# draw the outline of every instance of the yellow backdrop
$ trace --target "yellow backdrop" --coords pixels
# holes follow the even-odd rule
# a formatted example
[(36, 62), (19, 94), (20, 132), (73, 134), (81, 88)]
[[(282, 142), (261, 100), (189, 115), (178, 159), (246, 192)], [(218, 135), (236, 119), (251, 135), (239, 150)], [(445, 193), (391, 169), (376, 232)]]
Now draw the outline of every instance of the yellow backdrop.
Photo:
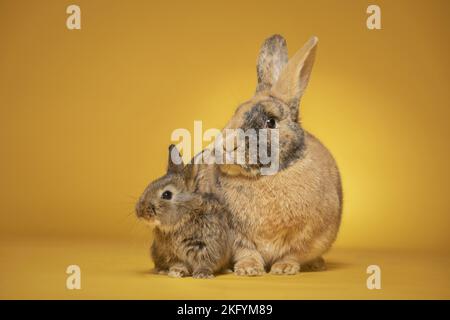
[[(136, 222), (133, 211), (135, 201), (148, 182), (164, 173), (170, 134), (176, 128), (193, 129), (193, 120), (202, 120), (204, 129), (223, 127), (239, 103), (253, 95), (256, 82), (255, 62), (261, 41), (275, 32), (286, 37), (291, 56), (312, 34), (319, 37), (319, 46), (312, 78), (301, 106), (302, 124), (327, 145), (336, 158), (342, 174), (345, 197), (343, 223), (336, 247), (447, 249), (450, 241), (450, 209), (449, 95), (448, 84), (449, 74), (450, 1), (233, 1), (75, 1), (81, 7), (81, 30), (67, 30), (66, 25), (66, 7), (74, 1), (10, 1), (0, 2), (0, 229), (1, 238), (46, 237), (124, 239), (149, 239), (148, 230)], [(366, 7), (373, 2), (381, 7), (382, 30), (367, 30), (366, 25)]]

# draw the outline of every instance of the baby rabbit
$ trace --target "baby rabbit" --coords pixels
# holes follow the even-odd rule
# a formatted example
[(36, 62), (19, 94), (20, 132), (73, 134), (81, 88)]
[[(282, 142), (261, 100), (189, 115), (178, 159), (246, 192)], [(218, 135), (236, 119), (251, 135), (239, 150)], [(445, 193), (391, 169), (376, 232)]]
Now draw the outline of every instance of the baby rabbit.
[(172, 144), (169, 148), (169, 160), (167, 174), (151, 183), (144, 192), (136, 206), (136, 213), (139, 218), (155, 225), (154, 236), (151, 253), (155, 266), (155, 271), (174, 277), (182, 277), (191, 275), (195, 278), (213, 278), (213, 274), (226, 269), (231, 259), (231, 232), (229, 226), (229, 213), (214, 193), (203, 193), (199, 191), (195, 173), (197, 169), (195, 164), (183, 165), (179, 152)]

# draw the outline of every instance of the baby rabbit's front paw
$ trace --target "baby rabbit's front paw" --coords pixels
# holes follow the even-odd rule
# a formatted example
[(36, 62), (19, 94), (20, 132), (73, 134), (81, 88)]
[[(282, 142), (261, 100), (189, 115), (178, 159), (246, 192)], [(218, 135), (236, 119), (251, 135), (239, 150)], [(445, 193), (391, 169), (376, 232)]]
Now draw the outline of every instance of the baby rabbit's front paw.
[(177, 265), (178, 266), (173, 266), (169, 269), (168, 276), (171, 277), (176, 278), (180, 278), (184, 277), (189, 276), (189, 271), (185, 266)]
[(211, 270), (205, 269), (194, 270), (192, 277), (198, 279), (210, 279), (214, 278), (214, 276)]
[(264, 274), (265, 273), (264, 266), (261, 264), (255, 261), (249, 261), (244, 260), (236, 263), (234, 267), (234, 271), (236, 275), (241, 276), (259, 276)]
[(300, 266), (298, 263), (294, 262), (277, 262), (272, 265), (270, 272), (271, 274), (280, 275), (292, 275), (297, 274), (300, 270)]

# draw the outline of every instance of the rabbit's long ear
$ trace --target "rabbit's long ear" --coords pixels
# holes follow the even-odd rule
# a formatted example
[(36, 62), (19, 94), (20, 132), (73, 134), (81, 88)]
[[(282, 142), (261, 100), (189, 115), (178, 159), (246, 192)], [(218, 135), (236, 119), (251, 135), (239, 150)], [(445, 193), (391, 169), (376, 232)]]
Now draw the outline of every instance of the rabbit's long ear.
[(279, 35), (273, 35), (265, 40), (260, 50), (257, 65), (257, 72), (258, 82), (256, 92), (258, 92), (269, 89), (276, 83), (280, 75), (281, 71), (288, 61), (287, 47), (285, 39)]
[(183, 171), (184, 165), (180, 154), (178, 150), (174, 144), (169, 145), (169, 151), (168, 164), (167, 173), (180, 173)]
[(197, 191), (199, 183), (201, 172), (201, 167), (203, 166), (200, 161), (200, 163), (197, 162), (201, 160), (201, 157), (204, 151), (203, 151), (194, 156), (194, 157), (185, 167), (183, 172), (184, 174), (184, 178), (186, 185), (187, 189), (192, 192)]
[(286, 67), (282, 71), (278, 80), (272, 88), (272, 93), (290, 105), (292, 110), (292, 114), (295, 119), (298, 117), (298, 108), (301, 96), (302, 96), (307, 86), (310, 76), (315, 58), (315, 55), (318, 41), (318, 37), (312, 37), (289, 61)]

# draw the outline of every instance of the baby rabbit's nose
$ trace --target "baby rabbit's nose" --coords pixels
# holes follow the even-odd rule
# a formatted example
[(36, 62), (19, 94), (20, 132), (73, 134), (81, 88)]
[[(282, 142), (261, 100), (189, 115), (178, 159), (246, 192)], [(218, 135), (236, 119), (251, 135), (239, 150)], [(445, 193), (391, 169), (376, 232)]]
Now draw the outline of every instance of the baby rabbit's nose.
[(148, 203), (146, 209), (146, 213), (151, 215), (156, 213), (155, 211), (155, 207), (152, 203)]
[(139, 217), (151, 216), (151, 215), (155, 214), (155, 209), (153, 205), (149, 203), (145, 203), (144, 201), (139, 201), (136, 205), (136, 215)]

